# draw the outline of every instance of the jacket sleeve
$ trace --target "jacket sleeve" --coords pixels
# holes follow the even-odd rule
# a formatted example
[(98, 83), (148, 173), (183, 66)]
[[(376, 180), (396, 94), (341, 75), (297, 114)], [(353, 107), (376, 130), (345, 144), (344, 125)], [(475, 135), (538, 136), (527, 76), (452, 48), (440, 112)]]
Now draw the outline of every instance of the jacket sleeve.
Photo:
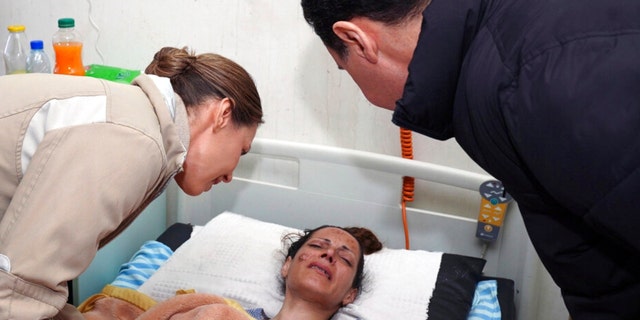
[(596, 233), (615, 241), (633, 251), (640, 252), (640, 239), (637, 235), (640, 228), (640, 198), (636, 194), (640, 188), (640, 142), (638, 130), (640, 126), (640, 65), (637, 61), (640, 47), (640, 34), (585, 37), (569, 41), (543, 51), (532, 57), (522, 66), (515, 103), (510, 108), (512, 137), (518, 152), (541, 187), (564, 208), (590, 225)]
[(99, 123), (65, 128), (49, 132), (41, 142), (14, 195), (0, 227), (5, 241), (0, 247), (11, 260), (13, 273), (25, 280), (59, 291), (67, 281), (76, 277), (87, 267), (96, 254), (100, 240), (118, 228), (124, 220), (141, 211), (151, 200), (159, 188), (161, 170), (165, 164), (160, 147), (149, 137), (128, 127), (105, 123)]
[(603, 319), (637, 319), (639, 311), (637, 301), (640, 294), (640, 285), (637, 271), (640, 267), (640, 259), (632, 257), (627, 250), (613, 242), (604, 240), (602, 235), (594, 232), (592, 227), (585, 223), (582, 218), (569, 214), (562, 208), (535, 194), (521, 194), (517, 204), (521, 212), (536, 251), (556, 283), (562, 288), (564, 301), (574, 318), (593, 318), (592, 310), (598, 310), (598, 316)]

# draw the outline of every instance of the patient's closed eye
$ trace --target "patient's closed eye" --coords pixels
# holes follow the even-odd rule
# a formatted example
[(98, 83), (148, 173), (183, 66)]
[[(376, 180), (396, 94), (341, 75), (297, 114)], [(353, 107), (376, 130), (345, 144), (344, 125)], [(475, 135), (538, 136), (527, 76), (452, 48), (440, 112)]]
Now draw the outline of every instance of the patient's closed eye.
[(353, 266), (353, 264), (351, 260), (350, 259), (350, 258), (345, 257), (341, 257), (347, 264), (349, 266)]

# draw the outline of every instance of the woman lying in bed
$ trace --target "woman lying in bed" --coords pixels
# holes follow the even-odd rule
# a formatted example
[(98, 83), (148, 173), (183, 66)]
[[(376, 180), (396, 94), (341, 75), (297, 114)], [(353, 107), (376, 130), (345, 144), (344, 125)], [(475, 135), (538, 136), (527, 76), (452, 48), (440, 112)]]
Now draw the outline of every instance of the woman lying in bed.
[[(370, 230), (363, 228), (343, 228), (331, 226), (323, 226), (312, 230), (306, 231), (304, 235), (291, 244), (288, 250), (286, 259), (281, 269), (281, 275), (283, 280), (284, 302), (282, 308), (271, 320), (302, 319), (329, 319), (340, 308), (354, 301), (357, 296), (361, 291), (363, 282), (364, 254), (372, 253), (381, 249), (382, 245)], [(257, 319), (267, 319), (264, 313)]]
[[(376, 237), (369, 229), (356, 227), (344, 228), (332, 226), (322, 226), (312, 230), (307, 230), (301, 235), (287, 237), (286, 240), (291, 241), (281, 271), (284, 293), (284, 302), (282, 308), (272, 319), (330, 319), (341, 307), (353, 302), (362, 289), (364, 262), (364, 255), (378, 251), (383, 247)], [(261, 309), (244, 310), (234, 301), (210, 294), (197, 293), (181, 294), (157, 304), (142, 293), (131, 289), (124, 289), (129, 290), (126, 295), (118, 294), (114, 298), (103, 290), (103, 295), (89, 299), (79, 307), (86, 319), (111, 319), (115, 316), (119, 319), (232, 319), (268, 319)]]

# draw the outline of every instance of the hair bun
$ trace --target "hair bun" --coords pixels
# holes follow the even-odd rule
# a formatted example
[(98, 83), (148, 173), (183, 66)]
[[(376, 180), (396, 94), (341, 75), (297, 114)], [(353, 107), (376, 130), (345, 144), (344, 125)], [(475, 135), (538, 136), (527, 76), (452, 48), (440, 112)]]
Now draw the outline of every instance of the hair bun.
[(197, 57), (186, 47), (182, 48), (164, 47), (155, 54), (152, 63), (145, 69), (145, 73), (150, 74), (155, 74), (159, 76), (171, 78), (192, 69), (193, 64), (197, 61)]

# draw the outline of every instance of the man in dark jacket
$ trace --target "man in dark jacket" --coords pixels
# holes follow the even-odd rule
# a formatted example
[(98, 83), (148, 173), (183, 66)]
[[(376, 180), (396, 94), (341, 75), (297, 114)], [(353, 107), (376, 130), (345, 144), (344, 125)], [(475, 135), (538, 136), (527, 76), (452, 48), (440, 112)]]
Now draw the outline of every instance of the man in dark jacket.
[(543, 263), (561, 289), (565, 302), (573, 319), (640, 319), (640, 0), (363, 0), (302, 0), (304, 17), (321, 39), (340, 68), (348, 72), (371, 103), (394, 111), (393, 123), (442, 141), (454, 137), (471, 158), (492, 175), (501, 181), (517, 201), (531, 239)]

